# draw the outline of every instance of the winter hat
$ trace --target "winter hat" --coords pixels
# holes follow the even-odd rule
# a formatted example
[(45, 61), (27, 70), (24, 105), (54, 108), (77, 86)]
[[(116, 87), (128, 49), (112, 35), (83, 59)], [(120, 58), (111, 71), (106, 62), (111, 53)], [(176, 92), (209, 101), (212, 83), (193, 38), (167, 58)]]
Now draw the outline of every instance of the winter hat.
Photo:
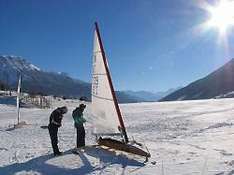
[(84, 109), (85, 107), (86, 109), (86, 105), (82, 103), (82, 104), (79, 105), (79, 107)]
[(66, 106), (61, 107), (60, 109), (63, 114), (67, 113), (68, 110)]
[(87, 97), (83, 96), (78, 99), (81, 101), (85, 101), (83, 102), (87, 101)]

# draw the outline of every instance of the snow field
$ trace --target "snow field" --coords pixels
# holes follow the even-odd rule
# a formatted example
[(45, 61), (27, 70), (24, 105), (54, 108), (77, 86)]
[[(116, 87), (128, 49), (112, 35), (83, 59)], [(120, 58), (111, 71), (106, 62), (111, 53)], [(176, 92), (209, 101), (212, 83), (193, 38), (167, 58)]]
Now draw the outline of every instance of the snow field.
[[(234, 99), (213, 99), (209, 100), (186, 101), (127, 104), (120, 105), (129, 137), (133, 136), (136, 141), (143, 143), (148, 147), (152, 156), (147, 164), (142, 162), (145, 160), (137, 156), (123, 154), (119, 152), (115, 152), (104, 150), (100, 148), (88, 148), (78, 156), (71, 153), (71, 149), (75, 147), (75, 132), (71, 115), (72, 110), (80, 103), (74, 100), (66, 100), (54, 101), (52, 109), (22, 108), (21, 113), (21, 120), (26, 121), (27, 125), (22, 128), (11, 130), (8, 129), (16, 122), (16, 110), (15, 106), (0, 104), (0, 174), (59, 174), (149, 174), (180, 175), (190, 174), (227, 175), (234, 174)], [(48, 124), (49, 116), (53, 109), (62, 105), (68, 106), (69, 111), (65, 116), (63, 120), (63, 125), (59, 130), (59, 148), (64, 151), (64, 155), (57, 157), (53, 157), (48, 131), (39, 127)], [(88, 121), (86, 124), (86, 140), (88, 145), (95, 143), (95, 139), (91, 133), (94, 120), (90, 114), (90, 105), (88, 105), (85, 115)]]

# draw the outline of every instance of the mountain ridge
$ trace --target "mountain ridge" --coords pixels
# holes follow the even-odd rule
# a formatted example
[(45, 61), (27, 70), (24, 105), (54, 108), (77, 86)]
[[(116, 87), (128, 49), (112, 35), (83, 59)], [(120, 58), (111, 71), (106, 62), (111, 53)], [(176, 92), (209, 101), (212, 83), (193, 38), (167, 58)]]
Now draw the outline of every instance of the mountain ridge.
[[(44, 71), (21, 57), (17, 56), (4, 56), (0, 56), (0, 81), (15, 90), (16, 90), (19, 74), (23, 75), (22, 76), (22, 87), (23, 91), (28, 93), (48, 95), (62, 96), (70, 98), (85, 96), (91, 101), (91, 84), (87, 82), (77, 79), (72, 78), (65, 73), (58, 72), (58, 73), (54, 72), (50, 72)], [(123, 91), (116, 91), (117, 99), (118, 97), (118, 102), (123, 103), (127, 103), (142, 102), (139, 98), (132, 96)]]
[(191, 83), (187, 86), (177, 91), (176, 91), (161, 99), (159, 100), (161, 101), (165, 101), (184, 100), (188, 100), (205, 99), (214, 98), (217, 96), (222, 96), (222, 94), (226, 94), (232, 91), (234, 91), (234, 58), (232, 58), (225, 64), (216, 70), (212, 72), (206, 76)]
[(123, 92), (125, 92), (130, 95), (137, 97), (143, 101), (149, 102), (153, 102), (157, 101), (173, 92), (177, 90), (182, 88), (183, 87), (179, 87), (175, 88), (171, 88), (165, 91), (153, 92), (141, 90), (142, 91), (136, 91), (128, 90)]

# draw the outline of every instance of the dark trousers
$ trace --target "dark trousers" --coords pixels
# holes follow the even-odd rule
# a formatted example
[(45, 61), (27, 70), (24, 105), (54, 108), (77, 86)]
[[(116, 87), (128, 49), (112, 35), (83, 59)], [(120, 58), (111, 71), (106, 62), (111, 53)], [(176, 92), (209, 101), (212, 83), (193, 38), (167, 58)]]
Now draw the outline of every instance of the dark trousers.
[(51, 140), (51, 142), (54, 154), (59, 153), (58, 144), (58, 136), (57, 135), (58, 131), (58, 127), (53, 125), (49, 125), (48, 127)]
[(77, 148), (85, 146), (85, 130), (83, 126), (84, 125), (76, 127), (77, 131)]

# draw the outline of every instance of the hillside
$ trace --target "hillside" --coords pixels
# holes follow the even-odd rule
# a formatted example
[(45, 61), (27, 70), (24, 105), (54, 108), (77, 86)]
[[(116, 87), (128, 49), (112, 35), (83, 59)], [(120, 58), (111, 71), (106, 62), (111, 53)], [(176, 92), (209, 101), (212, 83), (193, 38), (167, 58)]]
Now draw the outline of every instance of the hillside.
[(234, 59), (230, 60), (230, 61), (220, 68), (203, 78), (193, 82), (187, 86), (161, 99), (160, 101), (167, 101), (182, 100), (186, 100), (205, 99), (214, 98), (218, 96), (221, 96), (230, 92), (234, 91)]

